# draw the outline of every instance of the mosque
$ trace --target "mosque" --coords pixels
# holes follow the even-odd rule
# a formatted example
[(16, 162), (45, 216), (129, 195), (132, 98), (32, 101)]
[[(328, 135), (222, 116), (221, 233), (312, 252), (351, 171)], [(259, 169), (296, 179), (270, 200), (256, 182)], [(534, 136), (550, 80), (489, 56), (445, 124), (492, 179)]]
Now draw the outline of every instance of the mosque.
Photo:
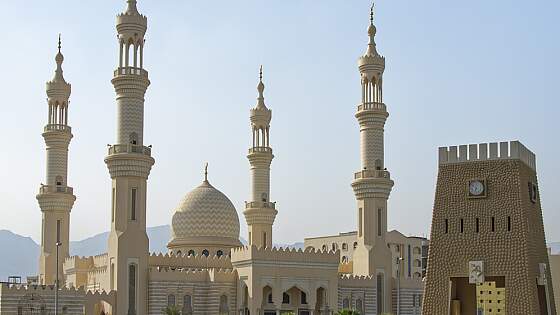
[(151, 146), (144, 146), (144, 96), (150, 83), (148, 72), (143, 63), (147, 17), (139, 13), (136, 0), (127, 0), (126, 10), (116, 18), (119, 48), (119, 62), (111, 81), (116, 91), (117, 131), (115, 144), (109, 146), (105, 160), (111, 179), (112, 195), (110, 231), (106, 253), (90, 257), (69, 257), (70, 213), (76, 198), (67, 180), (69, 144), (73, 136), (68, 117), (71, 85), (64, 79), (62, 65), (64, 60), (59, 42), (54, 78), (45, 85), (48, 98), (48, 118), (43, 134), (47, 149), (46, 178), (37, 195), (42, 214), (41, 252), (36, 283), (18, 284), (5, 283), (0, 286), (0, 314), (62, 314), (129, 315), (162, 314), (165, 307), (176, 308), (182, 314), (216, 314), (313, 315), (334, 314), (343, 309), (352, 309), (367, 315), (391, 313), (420, 315), (427, 248), (427, 240), (419, 237), (407, 237), (396, 231), (387, 231), (387, 202), (394, 184), (384, 162), (384, 126), (389, 115), (383, 100), (383, 78), (385, 59), (376, 48), (372, 8), (367, 51), (357, 60), (361, 82), (361, 100), (356, 112), (361, 142), (361, 167), (353, 176), (352, 187), (356, 197), (357, 231), (337, 235), (305, 239), (305, 250), (273, 247), (273, 226), (276, 216), (281, 214), (270, 194), (270, 167), (274, 156), (270, 140), (272, 112), (265, 103), (262, 72), (257, 86), (258, 96), (256, 105), (250, 109), (251, 143), (247, 156), (250, 164), (251, 194), (243, 212), (248, 227), (247, 246), (240, 242), (240, 225), (238, 213), (232, 202), (205, 178), (200, 185), (184, 196), (171, 219), (172, 232), (166, 253), (150, 253), (146, 228), (147, 181), (154, 162)]

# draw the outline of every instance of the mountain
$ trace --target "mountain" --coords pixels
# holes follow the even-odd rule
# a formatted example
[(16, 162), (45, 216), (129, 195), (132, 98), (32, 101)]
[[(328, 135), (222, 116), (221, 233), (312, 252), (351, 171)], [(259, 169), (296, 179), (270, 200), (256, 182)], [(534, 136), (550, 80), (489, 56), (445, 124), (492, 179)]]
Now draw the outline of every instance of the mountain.
[[(109, 232), (103, 232), (105, 233), (98, 234), (80, 241), (72, 241), (70, 247), (70, 255), (75, 256), (91, 256), (107, 252), (107, 243)], [(168, 243), (171, 233), (169, 225), (162, 225), (164, 226), (148, 227), (147, 232), (149, 239), (149, 248), (150, 252), (167, 252), (166, 244)]]
[[(6, 281), (9, 276), (22, 276), (24, 282), (26, 276), (37, 274), (37, 269), (40, 247), (34, 240), (29, 237), (24, 237), (6, 230), (0, 230), (0, 248), (4, 257), (0, 261), (0, 281)], [(107, 242), (109, 232), (104, 232), (79, 241), (71, 241), (70, 246), (70, 254), (73, 256), (92, 256), (106, 252)], [(171, 230), (169, 225), (152, 227), (147, 228), (150, 252), (163, 253), (167, 252), (167, 244), (170, 238)], [(300, 242), (292, 244), (273, 244), (277, 247), (303, 249), (303, 243)], [(244, 238), (240, 237), (241, 243), (245, 245), (248, 243)], [(560, 250), (560, 243), (556, 243), (558, 247)]]
[(6, 230), (0, 230), (0, 248), (2, 251), (2, 259), (0, 259), (0, 281), (6, 281), (9, 276), (20, 275), (26, 276), (36, 274), (39, 256), (40, 248), (30, 237), (24, 237)]

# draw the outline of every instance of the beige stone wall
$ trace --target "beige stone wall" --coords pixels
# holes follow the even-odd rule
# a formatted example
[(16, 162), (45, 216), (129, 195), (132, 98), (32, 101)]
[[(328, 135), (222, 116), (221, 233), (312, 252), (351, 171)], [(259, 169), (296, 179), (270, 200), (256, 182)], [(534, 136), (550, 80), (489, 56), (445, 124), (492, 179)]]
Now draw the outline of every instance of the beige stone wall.
[[(548, 263), (545, 242), (540, 200), (533, 204), (529, 199), (528, 182), (537, 182), (536, 174), (527, 164), (517, 159), (502, 159), (483, 161), (467, 161), (465, 152), (464, 162), (456, 160), (452, 163), (440, 163), (434, 207), (428, 268), (424, 304), (424, 314), (435, 315), (448, 315), (450, 277), (468, 277), (467, 265), (469, 261), (484, 260), (484, 273), (486, 277), (497, 276), (505, 276), (507, 310), (507, 314), (539, 314), (536, 282), (538, 274), (538, 263)], [(468, 198), (468, 184), (472, 179), (483, 179), (487, 181), (487, 197), (476, 199)], [(491, 231), (491, 217), (495, 218), (495, 232)], [(507, 228), (507, 218), (511, 216), (511, 232)], [(460, 219), (464, 221), (464, 232), (460, 232)], [(479, 232), (476, 231), (476, 218), (479, 218)], [(448, 233), (445, 233), (445, 223), (448, 219)], [(552, 315), (556, 313), (552, 302)]]

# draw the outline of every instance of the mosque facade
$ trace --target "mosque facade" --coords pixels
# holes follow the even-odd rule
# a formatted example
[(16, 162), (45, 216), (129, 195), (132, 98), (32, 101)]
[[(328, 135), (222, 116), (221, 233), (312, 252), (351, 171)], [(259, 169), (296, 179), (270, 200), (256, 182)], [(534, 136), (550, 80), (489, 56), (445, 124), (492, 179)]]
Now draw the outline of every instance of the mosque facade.
[[(37, 196), (43, 217), (39, 275), (35, 284), (3, 284), (0, 288), (0, 314), (102, 314), (129, 315), (162, 314), (165, 307), (175, 308), (182, 314), (216, 314), (313, 315), (334, 314), (343, 309), (355, 309), (361, 314), (376, 315), (387, 313), (421, 314), (424, 263), (427, 241), (421, 238), (409, 238), (395, 231), (387, 232), (387, 202), (394, 184), (384, 158), (384, 127), (389, 114), (383, 100), (383, 77), (386, 59), (377, 52), (372, 10), (367, 49), (358, 61), (361, 84), (361, 100), (355, 115), (358, 122), (361, 142), (361, 167), (353, 175), (352, 187), (356, 198), (357, 231), (342, 236), (349, 241), (334, 240), (330, 237), (307, 239), (305, 250), (273, 247), (273, 227), (276, 216), (282, 214), (271, 197), (270, 168), (274, 155), (270, 140), (272, 112), (265, 103), (262, 73), (257, 87), (258, 93), (257, 104), (250, 109), (251, 143), (247, 155), (250, 164), (251, 194), (242, 212), (248, 227), (247, 246), (240, 242), (240, 223), (238, 213), (231, 200), (210, 183), (207, 173), (202, 183), (186, 195), (177, 207), (171, 221), (172, 230), (167, 253), (150, 253), (146, 231), (146, 202), (148, 177), (155, 162), (151, 147), (144, 144), (144, 96), (150, 84), (149, 73), (143, 64), (147, 17), (138, 12), (136, 0), (128, 0), (126, 10), (117, 16), (119, 64), (111, 81), (116, 91), (117, 133), (115, 143), (109, 146), (105, 160), (111, 180), (110, 231), (106, 253), (90, 257), (70, 257), (68, 245), (71, 208), (76, 198), (67, 180), (68, 149), (72, 135), (68, 115), (71, 86), (64, 78), (62, 68), (64, 59), (60, 47), (56, 59), (57, 67), (54, 78), (47, 83), (48, 119), (43, 134), (47, 148), (47, 175)], [(53, 302), (57, 293), (58, 298), (57, 311)]]

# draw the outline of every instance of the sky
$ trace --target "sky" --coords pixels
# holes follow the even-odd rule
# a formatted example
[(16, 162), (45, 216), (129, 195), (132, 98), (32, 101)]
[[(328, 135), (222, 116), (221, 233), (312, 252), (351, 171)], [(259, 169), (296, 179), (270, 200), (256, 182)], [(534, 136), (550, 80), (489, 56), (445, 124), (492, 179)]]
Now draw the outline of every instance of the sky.
[[(229, 197), (238, 210), (243, 238), (247, 232), (242, 210), (250, 192), (249, 165), (245, 155), (251, 143), (249, 109), (256, 104), (259, 65), (264, 64), (265, 101), (272, 110), (271, 141), (275, 156), (271, 174), (271, 200), (276, 201), (279, 212), (274, 225), (274, 243), (300, 242), (305, 237), (335, 234), (356, 229), (356, 202), (350, 185), (354, 172), (360, 169), (358, 124), (354, 116), (360, 93), (357, 58), (366, 51), (370, 0), (274, 0), (212, 1), (139, 0), (138, 9), (149, 18), (144, 60), (152, 83), (146, 95), (144, 144), (153, 144), (154, 167), (148, 181), (148, 226), (169, 224), (174, 210), (185, 193), (202, 183), (204, 162), (209, 162), (209, 180)], [(560, 221), (560, 162), (558, 87), (560, 82), (559, 0), (483, 0), (461, 1), (435, 0), (378, 0), (376, 6), (377, 48), (388, 59), (384, 79), (384, 100), (390, 113), (385, 132), (386, 164), (395, 182), (388, 206), (388, 227), (412, 235), (429, 235), (437, 169), (437, 147), (442, 146), (518, 139), (537, 154), (541, 197), (548, 241), (560, 241), (560, 230), (553, 224)], [(35, 196), (45, 176), (45, 147), (41, 134), (48, 112), (44, 83), (54, 75), (57, 35), (62, 32), (65, 79), (73, 84), (68, 120), (74, 135), (70, 148), (68, 181), (78, 197), (71, 214), (71, 240), (78, 240), (110, 229), (110, 177), (103, 161), (107, 145), (116, 139), (116, 117), (115, 94), (110, 81), (118, 59), (115, 16), (125, 8), (125, 0), (72, 1), (68, 0), (40, 0), (16, 1), (0, 0), (0, 91), (2, 98), (0, 105), (0, 173), (0, 227), (39, 240), (41, 215)]]

